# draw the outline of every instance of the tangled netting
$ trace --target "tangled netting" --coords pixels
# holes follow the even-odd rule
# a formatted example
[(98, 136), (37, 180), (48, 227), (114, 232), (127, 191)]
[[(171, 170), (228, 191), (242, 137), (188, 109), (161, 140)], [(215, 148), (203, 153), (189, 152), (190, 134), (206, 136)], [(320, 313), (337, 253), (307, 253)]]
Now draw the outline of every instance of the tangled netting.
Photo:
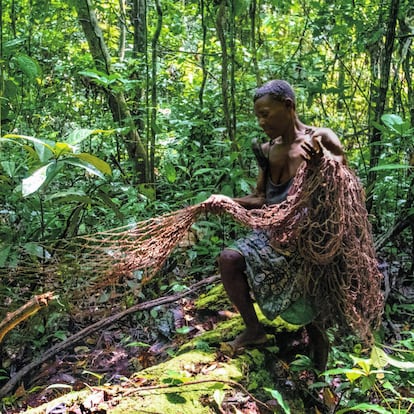
[[(294, 179), (292, 195), (283, 203), (258, 210), (247, 210), (229, 199), (224, 199), (216, 212), (228, 214), (241, 223), (252, 228), (269, 230), (273, 247), (287, 254), (292, 253), (299, 254), (302, 258), (296, 283), (301, 290), (313, 298), (318, 305), (320, 323), (326, 327), (334, 325), (351, 329), (367, 342), (372, 340), (371, 330), (379, 324), (383, 306), (383, 297), (381, 293), (381, 275), (378, 269), (367, 211), (365, 207), (364, 192), (357, 178), (349, 168), (323, 156), (302, 165)], [(167, 258), (199, 216), (208, 212), (211, 206), (206, 202), (142, 221), (130, 227), (124, 227), (68, 240), (61, 240), (45, 248), (45, 259), (29, 266), (16, 266), (12, 269), (0, 268), (0, 276), (15, 280), (17, 275), (35, 274), (37, 280), (50, 281), (48, 288), (64, 285), (68, 289), (70, 273), (73, 290), (81, 297), (89, 295), (120, 280), (127, 284), (138, 280), (141, 286), (159, 272)], [(84, 286), (87, 278), (89, 286)]]

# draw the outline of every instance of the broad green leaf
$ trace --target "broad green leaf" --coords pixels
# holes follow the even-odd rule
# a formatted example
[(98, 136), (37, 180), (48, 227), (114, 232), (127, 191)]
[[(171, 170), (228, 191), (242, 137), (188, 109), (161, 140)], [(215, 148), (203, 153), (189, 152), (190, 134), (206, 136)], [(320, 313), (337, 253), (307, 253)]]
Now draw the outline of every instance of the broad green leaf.
[(354, 406), (343, 409), (340, 410), (335, 413), (340, 414), (342, 414), (350, 412), (355, 412), (359, 411), (362, 412), (373, 412), (381, 414), (390, 414), (390, 411), (378, 405), (374, 404), (365, 403), (361, 403)]
[(30, 176), (22, 180), (22, 192), (23, 198), (35, 192), (43, 185), (47, 178), (47, 169), (54, 163), (48, 163), (47, 165), (43, 166), (37, 170)]
[(44, 146), (49, 149), (52, 153), (54, 153), (54, 149), (53, 146), (50, 145), (42, 140), (39, 139), (31, 136), (20, 135), (16, 134), (7, 134), (1, 139), (13, 139), (11, 140), (18, 139), (22, 139), (30, 141), (30, 142), (39, 144)]
[(379, 165), (375, 167), (373, 167), (368, 171), (381, 171), (390, 170), (409, 169), (413, 169), (413, 167), (407, 164), (385, 164), (383, 165)]
[(373, 346), (370, 357), (372, 362), (372, 365), (376, 368), (384, 368), (388, 363), (388, 357), (384, 351), (384, 350), (376, 346)]
[(19, 68), (29, 79), (33, 80), (36, 78), (41, 76), (41, 69), (37, 61), (36, 61), (32, 58), (26, 55), (20, 55), (15, 58), (15, 60)]
[(164, 167), (166, 177), (169, 183), (173, 183), (176, 181), (177, 175), (175, 167), (170, 163), (166, 163)]
[(10, 177), (13, 177), (16, 171), (16, 165), (14, 161), (2, 161), (0, 164), (4, 170), (6, 174)]
[(402, 125), (404, 122), (402, 118), (398, 115), (394, 114), (383, 114), (381, 117), (381, 119), (385, 125), (390, 126), (398, 125)]
[[(48, 148), (50, 147), (55, 148), (55, 142), (50, 140), (42, 140), (42, 144), (34, 142), (33, 145), (37, 156), (40, 162), (41, 163), (45, 163), (55, 157), (55, 152), (54, 148), (52, 151)], [(31, 152), (31, 147), (25, 149), (30, 152)], [(46, 144), (47, 146), (44, 145)]]
[(95, 194), (95, 197), (101, 199), (104, 204), (105, 205), (112, 209), (116, 215), (119, 219), (123, 219), (124, 217), (118, 206), (115, 202), (114, 203), (108, 194), (107, 194), (103, 191), (98, 191), (98, 192), (99, 193)]
[(23, 249), (28, 253), (37, 257), (41, 258), (50, 259), (51, 257), (50, 253), (42, 246), (34, 242), (28, 242), (23, 245)]
[(56, 158), (60, 157), (62, 154), (69, 153), (73, 153), (73, 147), (69, 144), (65, 142), (56, 142), (55, 145), (55, 152)]
[(85, 194), (81, 191), (63, 191), (52, 194), (44, 199), (54, 203), (69, 203), (73, 202), (86, 204), (90, 205), (94, 204), (93, 199)]
[(266, 391), (270, 393), (272, 397), (276, 399), (276, 400), (280, 406), (284, 411), (285, 414), (289, 414), (291, 413), (290, 408), (284, 400), (280, 392), (276, 390), (268, 388), (264, 388)]
[(219, 383), (214, 383), (214, 384), (209, 386), (208, 388), (211, 389), (223, 389), (225, 385), (222, 383), (221, 383), (217, 382)]
[(180, 334), (186, 334), (190, 332), (191, 330), (191, 328), (187, 326), (182, 326), (184, 327), (178, 328), (177, 327), (176, 332)]
[(397, 368), (402, 369), (400, 370), (410, 371), (414, 370), (414, 362), (408, 361), (403, 361), (395, 359), (388, 355), (386, 355), (388, 364)]
[(365, 373), (369, 373), (371, 369), (372, 363), (371, 359), (362, 358), (351, 355), (351, 357), (354, 362), (354, 364), (358, 365), (359, 367), (363, 369)]
[(0, 246), (0, 267), (4, 267), (9, 255), (12, 245), (8, 244), (3, 244), (3, 242)]
[(11, 80), (5, 80), (4, 83), (4, 87), (3, 96), (6, 98), (12, 99), (13, 98), (17, 95), (18, 91), (18, 89), (16, 83)]
[(73, 131), (65, 138), (65, 142), (66, 142), (71, 145), (76, 145), (80, 143), (94, 133), (94, 130), (86, 129), (78, 129)]
[(217, 389), (213, 391), (213, 398), (216, 403), (218, 407), (221, 407), (224, 400), (225, 394), (225, 393), (223, 390)]
[(126, 344), (127, 347), (150, 347), (150, 345), (146, 343), (137, 341), (133, 342)]
[(193, 173), (193, 175), (194, 177), (200, 175), (207, 173), (209, 173), (216, 170), (215, 168), (203, 168), (199, 169)]
[(97, 168), (92, 164), (78, 157), (72, 156), (74, 157), (70, 157), (62, 159), (62, 162), (71, 165), (82, 168), (92, 175), (94, 175), (98, 176), (103, 179), (105, 178), (104, 173)]
[[(336, 368), (325, 371), (324, 370), (324, 374), (329, 375), (334, 375), (347, 374), (355, 370), (355, 368)], [(361, 374), (364, 374), (364, 372), (360, 370), (357, 371)]]
[(363, 371), (355, 368), (345, 374), (348, 380), (352, 383), (358, 379), (366, 375), (367, 374)]
[(73, 156), (80, 159), (93, 166), (102, 173), (104, 174), (111, 175), (112, 171), (110, 165), (104, 161), (97, 157), (91, 154), (85, 153), (82, 153), (78, 154), (74, 154)]

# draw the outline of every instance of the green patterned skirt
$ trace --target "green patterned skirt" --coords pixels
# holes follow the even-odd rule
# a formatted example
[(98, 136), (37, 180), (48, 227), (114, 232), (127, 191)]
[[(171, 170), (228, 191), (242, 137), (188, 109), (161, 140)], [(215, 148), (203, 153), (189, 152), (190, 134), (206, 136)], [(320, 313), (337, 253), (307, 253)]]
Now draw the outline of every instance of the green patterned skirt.
[(255, 230), (243, 238), (238, 240), (229, 248), (237, 251), (242, 254), (245, 259), (246, 265), (246, 273), (247, 279), (256, 301), (265, 317), (270, 320), (274, 319), (279, 315), (288, 322), (300, 325), (308, 323), (313, 319), (315, 313), (309, 300), (303, 299), (301, 293), (296, 284), (296, 274), (299, 267), (300, 257), (294, 253), (288, 256), (278, 253), (271, 247), (269, 238), (267, 232), (260, 230)]

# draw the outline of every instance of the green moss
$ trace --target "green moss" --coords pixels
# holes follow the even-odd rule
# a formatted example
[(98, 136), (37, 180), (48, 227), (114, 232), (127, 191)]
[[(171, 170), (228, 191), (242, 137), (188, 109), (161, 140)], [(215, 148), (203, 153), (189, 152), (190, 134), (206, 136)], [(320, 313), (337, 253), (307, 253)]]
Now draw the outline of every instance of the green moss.
[(226, 293), (222, 284), (218, 282), (218, 284), (212, 287), (207, 293), (201, 294), (195, 302), (195, 307), (200, 311), (204, 310), (215, 311), (217, 312), (226, 309), (230, 309), (233, 307)]

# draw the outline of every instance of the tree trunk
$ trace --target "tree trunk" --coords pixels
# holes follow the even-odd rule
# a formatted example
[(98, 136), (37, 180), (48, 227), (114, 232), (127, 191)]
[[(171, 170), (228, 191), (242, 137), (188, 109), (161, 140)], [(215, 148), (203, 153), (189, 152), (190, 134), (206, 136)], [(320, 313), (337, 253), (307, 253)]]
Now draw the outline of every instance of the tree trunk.
[[(129, 156), (133, 163), (134, 171), (137, 176), (137, 182), (143, 183), (147, 181), (146, 169), (147, 167), (147, 156), (145, 148), (141, 141), (138, 131), (132, 117), (124, 96), (123, 92), (116, 92), (106, 89), (105, 91), (108, 99), (113, 118), (122, 127), (126, 127), (130, 130), (125, 137), (125, 144)], [(97, 69), (110, 75), (111, 71), (110, 56), (105, 41), (90, 0), (76, 0), (75, 3), (79, 21), (82, 27), (89, 46), (90, 51)]]
[(202, 34), (202, 43), (201, 62), (202, 76), (202, 80), (199, 93), (199, 99), (200, 107), (203, 108), (204, 101), (203, 101), (205, 86), (207, 81), (206, 58), (205, 60), (206, 47), (207, 31), (207, 27), (205, 19), (205, 7), (204, 0), (200, 0), (200, 12), (201, 16)]
[[(223, 109), (227, 133), (231, 143), (232, 151), (239, 152), (239, 148), (235, 138), (236, 121), (235, 88), (235, 76), (234, 72), (235, 62), (234, 25), (235, 25), (234, 6), (234, 0), (229, 0), (229, 17), (227, 13), (227, 0), (222, 0), (218, 8), (216, 19), (216, 30), (221, 46), (221, 88), (223, 104)], [(237, 158), (241, 168), (243, 164), (240, 154)], [(229, 32), (227, 36), (226, 32), (226, 24), (227, 20)], [(230, 37), (229, 43), (230, 47), (230, 55), (228, 46), (227, 37)]]
[(155, 179), (154, 175), (155, 161), (156, 132), (157, 108), (157, 65), (158, 59), (157, 55), (158, 51), (158, 42), (162, 27), (163, 16), (162, 11), (160, 0), (155, 0), (156, 5), (157, 17), (157, 24), (152, 40), (152, 79), (151, 102), (151, 138), (150, 140), (151, 144), (149, 154), (150, 152), (149, 174), (150, 182), (154, 183)]
[[(399, 6), (399, 0), (391, 0), (387, 22), (384, 45), (377, 43), (371, 46), (372, 91), (373, 103), (374, 107), (373, 120), (378, 123), (381, 123), (381, 118), (384, 112), (389, 84), (390, 70), (395, 37), (395, 32)], [(377, 175), (376, 171), (372, 171), (372, 168), (378, 165), (379, 158), (383, 149), (380, 144), (381, 138), (381, 132), (374, 126), (372, 129), (370, 141), (370, 170), (368, 174), (367, 185), (367, 208), (370, 212), (373, 208), (373, 192)], [(379, 71), (376, 69), (379, 65)]]
[(262, 84), (262, 80), (260, 74), (258, 63), (257, 54), (257, 50), (256, 29), (257, 7), (257, 0), (252, 0), (251, 3), (249, 13), (250, 14), (251, 26), (250, 31), (251, 29), (251, 40), (252, 58), (254, 71), (255, 73), (257, 86), (260, 86)]

